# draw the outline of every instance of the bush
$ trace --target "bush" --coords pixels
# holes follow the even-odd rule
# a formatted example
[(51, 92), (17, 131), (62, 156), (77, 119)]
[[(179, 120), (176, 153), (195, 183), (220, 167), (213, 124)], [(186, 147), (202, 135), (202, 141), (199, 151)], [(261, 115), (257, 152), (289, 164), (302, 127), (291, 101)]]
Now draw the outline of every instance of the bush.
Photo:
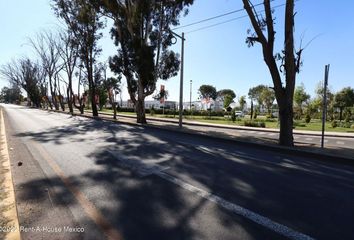
[(354, 124), (352, 124), (351, 127), (351, 129), (354, 129)]
[(332, 128), (336, 128), (338, 125), (337, 121), (335, 120), (334, 119), (331, 123)]
[(351, 128), (351, 123), (349, 122), (345, 122), (343, 127), (347, 128)]
[(244, 126), (255, 127), (265, 128), (266, 126), (265, 122), (257, 121), (253, 121), (247, 120), (245, 121), (244, 122)]
[(351, 122), (350, 121), (350, 114), (346, 114), (345, 121), (347, 123)]
[(150, 115), (153, 116), (154, 116), (155, 112), (155, 110), (156, 109), (152, 108), (150, 110)]
[(253, 119), (256, 119), (257, 117), (257, 111), (255, 110), (253, 114)]
[(310, 123), (311, 119), (311, 117), (308, 113), (305, 117), (305, 121), (306, 123)]

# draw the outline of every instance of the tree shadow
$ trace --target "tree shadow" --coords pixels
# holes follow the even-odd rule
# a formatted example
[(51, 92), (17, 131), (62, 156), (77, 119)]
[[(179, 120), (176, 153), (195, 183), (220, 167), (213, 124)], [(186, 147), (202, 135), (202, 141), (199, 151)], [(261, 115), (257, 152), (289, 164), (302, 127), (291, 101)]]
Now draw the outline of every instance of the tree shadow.
[[(282, 237), (241, 217), (229, 212), (222, 207), (197, 196), (162, 179), (152, 172), (142, 177), (138, 170), (142, 167), (157, 165), (167, 173), (228, 201), (252, 210), (287, 226), (325, 238), (343, 236), (352, 233), (347, 221), (353, 212), (350, 199), (354, 198), (354, 191), (350, 184), (353, 174), (352, 170), (346, 172), (334, 172), (324, 165), (310, 159), (294, 157), (232, 143), (226, 140), (219, 140), (186, 134), (142, 127), (134, 127), (103, 121), (86, 120), (68, 126), (47, 129), (41, 132), (32, 132), (18, 133), (16, 137), (24, 137), (42, 143), (53, 142), (61, 145), (73, 142), (106, 142), (106, 146), (95, 146), (94, 153), (87, 156), (100, 168), (88, 171), (74, 178), (72, 182), (89, 195), (91, 200), (117, 229), (122, 232), (125, 239), (215, 239), (223, 235), (222, 239), (248, 238), (253, 239), (262, 239), (268, 235), (272, 239), (281, 239)], [(31, 182), (23, 187), (30, 190), (21, 200), (31, 199), (31, 196), (40, 196), (45, 193), (35, 191), (46, 180), (42, 179), (37, 182)], [(64, 187), (56, 194), (67, 204), (77, 204), (69, 192)], [(334, 219), (344, 225), (328, 234), (315, 229), (330, 229)], [(351, 210), (345, 212), (327, 208), (334, 202)], [(319, 222), (317, 217), (323, 214), (320, 212), (332, 211), (330, 216)], [(57, 178), (48, 180), (60, 189)], [(96, 130), (106, 134), (96, 135)], [(220, 133), (207, 132), (213, 136)], [(109, 152), (116, 152), (116, 157)], [(341, 190), (337, 197), (337, 189)]]

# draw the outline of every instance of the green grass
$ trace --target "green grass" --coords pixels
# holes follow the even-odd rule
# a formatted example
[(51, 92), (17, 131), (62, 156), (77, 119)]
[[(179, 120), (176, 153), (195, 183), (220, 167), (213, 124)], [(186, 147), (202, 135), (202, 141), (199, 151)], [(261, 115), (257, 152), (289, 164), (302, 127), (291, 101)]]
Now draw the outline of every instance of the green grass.
[[(225, 117), (215, 116), (208, 117), (206, 116), (184, 116), (184, 119), (200, 122), (207, 123), (221, 124), (237, 126), (244, 126), (244, 120), (248, 120), (249, 120), (249, 116), (245, 116), (242, 121), (240, 120), (233, 122)], [(302, 120), (295, 121), (295, 130), (322, 131), (322, 124), (321, 120), (317, 119), (312, 119), (310, 123), (306, 123)], [(279, 129), (279, 125), (276, 118), (270, 121), (267, 121), (265, 116), (258, 116), (255, 121), (264, 121), (266, 125), (266, 128)], [(348, 128), (339, 127), (333, 128), (332, 127), (330, 122), (326, 122), (325, 131), (332, 132), (350, 132), (354, 133), (354, 129)], [(173, 115), (154, 114), (153, 117), (164, 118), (173, 118)], [(137, 114), (133, 112), (118, 112), (118, 114), (134, 116)], [(102, 113), (103, 112), (107, 112), (111, 113), (114, 111), (107, 109), (103, 109)], [(178, 119), (178, 114), (176, 114), (174, 119)], [(150, 114), (147, 114), (147, 118), (151, 116)]]

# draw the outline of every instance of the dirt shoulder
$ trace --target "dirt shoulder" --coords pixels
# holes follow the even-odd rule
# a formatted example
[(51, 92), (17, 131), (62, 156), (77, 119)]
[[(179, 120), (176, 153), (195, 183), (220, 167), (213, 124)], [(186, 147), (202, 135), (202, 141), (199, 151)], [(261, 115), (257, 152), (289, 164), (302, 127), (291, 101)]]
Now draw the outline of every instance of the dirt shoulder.
[(4, 119), (2, 109), (0, 109), (0, 173), (0, 239), (8, 239), (15, 240), (20, 239), (19, 225), (17, 213), (15, 197), (10, 164), (8, 148), (5, 129)]

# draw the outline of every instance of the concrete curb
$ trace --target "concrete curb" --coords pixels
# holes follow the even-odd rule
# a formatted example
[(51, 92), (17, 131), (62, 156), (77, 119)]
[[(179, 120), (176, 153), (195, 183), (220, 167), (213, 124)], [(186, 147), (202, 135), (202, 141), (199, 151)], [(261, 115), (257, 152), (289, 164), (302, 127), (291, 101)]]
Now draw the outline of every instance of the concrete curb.
[[(283, 154), (289, 154), (303, 157), (314, 158), (318, 160), (333, 163), (338, 163), (347, 165), (354, 166), (354, 158), (350, 158), (329, 153), (320, 152), (316, 149), (303, 149), (307, 147), (295, 147), (293, 148), (270, 144), (263, 142), (257, 142), (240, 140), (229, 137), (219, 136), (213, 136), (201, 133), (195, 130), (189, 130), (179, 129), (175, 127), (165, 126), (159, 126), (148, 124), (142, 124), (131, 122), (120, 121), (119, 119), (116, 120), (108, 118), (96, 117), (86, 115), (76, 114), (74, 112), (73, 116), (78, 116), (96, 120), (113, 122), (118, 123), (134, 126), (146, 127), (151, 128), (162, 130), (171, 131), (192, 135), (196, 135), (211, 138), (219, 141), (221, 140), (229, 142), (238, 143), (236, 144), (252, 147), (256, 147), (266, 151), (277, 152)], [(72, 115), (68, 112), (53, 110), (49, 110), (41, 109), (50, 112), (64, 113), (65, 114)]]
[(9, 155), (7, 142), (5, 128), (3, 112), (2, 108), (0, 108), (0, 123), (1, 131), (0, 140), (2, 144), (1, 155), (2, 159), (2, 163), (0, 166), (0, 170), (4, 176), (3, 175), (4, 181), (1, 185), (1, 191), (7, 194), (0, 204), (1, 208), (5, 208), (7, 210), (2, 210), (1, 214), (7, 222), (5, 226), (0, 226), (2, 228), (1, 232), (5, 234), (4, 240), (21, 240), (19, 225), (17, 209), (13, 182)]
[[(184, 125), (197, 126), (203, 127), (204, 126), (223, 129), (239, 130), (254, 131), (263, 132), (265, 131), (271, 133), (279, 133), (279, 129), (265, 128), (258, 128), (242, 126), (231, 126), (219, 124), (205, 123), (193, 122), (189, 120), (183, 122)], [(354, 138), (354, 133), (352, 134), (350, 133), (338, 134), (331, 132), (325, 132), (325, 137), (346, 138)], [(317, 133), (313, 131), (294, 130), (294, 134), (297, 135), (304, 135), (320, 137), (322, 133)], [(167, 119), (152, 117), (147, 117), (147, 120), (151, 120), (155, 121), (173, 123), (178, 124), (178, 121)], [(117, 117), (121, 116), (122, 117), (134, 119), (137, 117), (128, 115), (121, 114), (117, 114)], [(106, 113), (99, 113), (100, 115), (111, 116), (114, 114)]]

